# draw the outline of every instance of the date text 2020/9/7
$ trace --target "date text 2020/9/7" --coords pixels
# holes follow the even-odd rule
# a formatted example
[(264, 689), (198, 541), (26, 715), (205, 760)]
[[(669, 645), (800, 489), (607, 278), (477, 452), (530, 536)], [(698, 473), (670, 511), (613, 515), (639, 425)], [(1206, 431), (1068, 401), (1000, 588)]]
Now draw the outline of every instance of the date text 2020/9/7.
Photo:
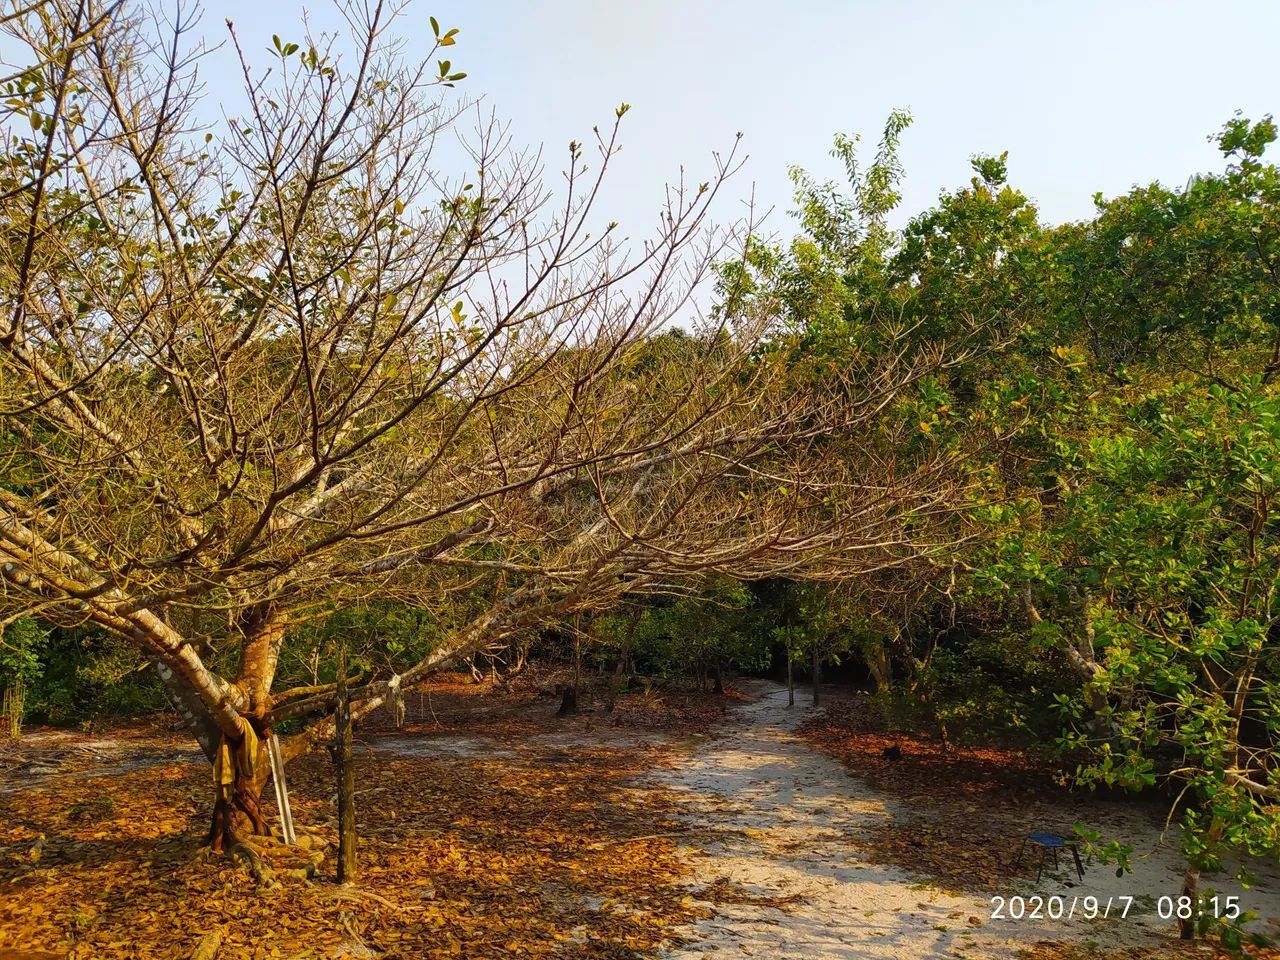
[(1116, 917), (1122, 919), (1127, 917), (1135, 899), (1130, 896), (1100, 898), (1093, 896), (1016, 896), (1004, 897), (999, 895), (991, 897), (991, 920), (1028, 920), (1037, 919), (1066, 920), (1078, 918), (1089, 919)]

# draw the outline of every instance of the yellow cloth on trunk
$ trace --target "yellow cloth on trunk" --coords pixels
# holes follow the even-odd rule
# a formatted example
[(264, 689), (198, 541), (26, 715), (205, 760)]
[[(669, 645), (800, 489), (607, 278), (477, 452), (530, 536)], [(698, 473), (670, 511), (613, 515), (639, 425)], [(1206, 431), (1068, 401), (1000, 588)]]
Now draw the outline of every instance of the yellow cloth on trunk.
[(234, 782), (237, 771), (245, 778), (252, 778), (258, 766), (260, 745), (257, 735), (250, 724), (243, 717), (236, 717), (241, 735), (238, 742), (232, 745), (224, 734), (220, 740), (213, 766), (213, 773), (218, 796), (226, 802), (230, 802), (234, 793)]

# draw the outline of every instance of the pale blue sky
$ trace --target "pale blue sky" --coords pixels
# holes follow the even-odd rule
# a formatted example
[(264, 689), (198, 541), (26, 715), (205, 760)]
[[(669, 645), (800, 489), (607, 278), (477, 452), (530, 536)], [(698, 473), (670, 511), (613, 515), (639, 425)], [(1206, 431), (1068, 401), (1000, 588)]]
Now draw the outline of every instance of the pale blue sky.
[[(1280, 73), (1274, 44), (1280, 36), (1280, 4), (1272, 0), (1193, 2), (761, 2), (562, 0), (411, 0), (397, 31), (428, 48), (427, 16), (461, 29), (451, 60), (470, 75), (463, 85), (511, 121), (516, 141), (548, 144), (547, 156), (559, 162), (567, 142), (609, 122), (619, 101), (632, 103), (604, 212), (632, 234), (652, 224), (664, 184), (685, 163), (699, 180), (710, 170), (710, 151), (726, 149), (740, 130), (750, 161), (718, 212), (730, 219), (755, 183), (756, 197), (776, 209), (768, 224), (776, 232), (790, 231), (788, 164), (800, 164), (825, 177), (840, 172), (827, 154), (834, 131), (862, 132), (869, 151), (890, 108), (906, 106), (916, 117), (902, 148), (907, 171), (904, 209), (911, 214), (929, 205), (941, 189), (965, 183), (971, 153), (1009, 151), (1011, 179), (1037, 201), (1046, 220), (1087, 217), (1095, 190), (1111, 196), (1152, 178), (1180, 186), (1192, 172), (1221, 166), (1206, 137), (1238, 108), (1255, 117), (1280, 108)], [(224, 16), (233, 17), (242, 40), (262, 50), (273, 32), (296, 37), (303, 8), (318, 28), (337, 23), (327, 0), (225, 0), (208, 4), (204, 26), (218, 38)], [(206, 64), (204, 77), (216, 94), (219, 83)]]

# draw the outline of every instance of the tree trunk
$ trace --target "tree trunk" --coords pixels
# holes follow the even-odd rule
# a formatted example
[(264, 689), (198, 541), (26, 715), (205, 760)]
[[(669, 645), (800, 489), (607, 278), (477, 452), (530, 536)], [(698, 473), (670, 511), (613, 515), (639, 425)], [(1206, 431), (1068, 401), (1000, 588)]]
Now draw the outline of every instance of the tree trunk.
[(573, 683), (575, 695), (582, 685), (582, 669), (581, 646), (580, 639), (575, 636), (574, 649), (574, 666)]
[(820, 702), (821, 666), (820, 654), (818, 650), (815, 646), (812, 656), (813, 701), (813, 706), (818, 706)]
[(863, 649), (865, 661), (872, 676), (877, 693), (885, 693), (891, 685), (892, 675), (887, 643), (877, 640), (869, 643)]
[[(270, 833), (261, 806), (261, 793), (266, 781), (269, 768), (265, 749), (259, 740), (259, 755), (254, 773), (244, 773), (232, 758), (232, 762), (236, 767), (231, 785), (217, 784), (210, 829), (207, 841), (213, 852), (227, 853), (246, 836), (266, 836)], [(233, 758), (238, 746), (231, 744)]]
[(795, 702), (794, 674), (793, 669), (793, 660), (788, 650), (787, 655), (787, 685), (789, 699), (788, 706), (794, 706)]
[(614, 675), (608, 687), (605, 700), (604, 708), (606, 713), (611, 713), (614, 711), (619, 694), (620, 695), (623, 682), (623, 663), (620, 658), (615, 668)]
[(285, 634), (285, 622), (273, 604), (264, 603), (248, 610), (239, 619), (238, 627), (244, 638), (241, 653), (241, 662), (236, 684), (248, 701), (242, 712), (258, 717), (264, 716), (271, 707), (270, 691), (275, 677), (280, 652)]
[(161, 681), (164, 695), (179, 717), (199, 743), (203, 753), (210, 762), (214, 759), (222, 733), (218, 725), (195, 689), (185, 683), (168, 665), (158, 658), (153, 658), (154, 666)]
[[(271, 771), (266, 741), (272, 731), (267, 716), (272, 705), (270, 691), (284, 634), (284, 623), (271, 603), (252, 608), (240, 617), (237, 626), (243, 637), (239, 675), (233, 689), (240, 694), (235, 720), (239, 733), (225, 732), (209, 723), (210, 716), (167, 663), (155, 661), (169, 701), (192, 730), (214, 766), (216, 781), (221, 770), (223, 780), (217, 784), (208, 843), (215, 852), (229, 852), (243, 836), (270, 835), (262, 809), (261, 794)], [(231, 774), (231, 782), (225, 782), (226, 773)]]
[(713, 692), (718, 695), (723, 695), (725, 691), (723, 679), (723, 667), (718, 657), (714, 664), (713, 683), (714, 681)]
[[(1183, 876), (1181, 895), (1190, 899), (1192, 917), (1178, 920), (1180, 940), (1193, 940), (1196, 932), (1198, 905), (1198, 889), (1201, 870), (1189, 860)], [(1212, 851), (1223, 834), (1223, 823), (1215, 817), (1210, 823), (1205, 836), (1206, 848)]]
[(507, 674), (508, 679), (515, 677), (524, 670), (526, 663), (529, 646), (527, 642), (522, 639), (515, 641), (511, 648), (514, 652), (514, 656)]
[(208, 842), (213, 851), (219, 853), (229, 852), (246, 835), (267, 836), (269, 831), (261, 810), (261, 798), (262, 782), (252, 778), (237, 777), (230, 798), (218, 796), (215, 800)]
[(616, 701), (629, 674), (630, 649), (634, 632), (639, 619), (639, 607), (631, 619), (624, 637), (615, 670), (613, 681), (610, 687), (605, 711), (611, 713), (615, 707)]
[(354, 799), (354, 774), (352, 764), (352, 746), (351, 713), (346, 681), (346, 652), (345, 643), (340, 645), (339, 652), (336, 728), (333, 756), (337, 783), (339, 848), (338, 853), (337, 878), (339, 883), (353, 882), (356, 877), (356, 833)]

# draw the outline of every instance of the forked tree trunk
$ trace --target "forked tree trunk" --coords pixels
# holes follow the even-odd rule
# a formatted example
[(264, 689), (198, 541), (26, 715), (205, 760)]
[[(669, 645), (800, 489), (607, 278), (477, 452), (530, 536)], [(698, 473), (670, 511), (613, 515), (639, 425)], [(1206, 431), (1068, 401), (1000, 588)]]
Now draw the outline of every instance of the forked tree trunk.
[(514, 655), (506, 673), (506, 678), (510, 679), (520, 674), (524, 669), (526, 664), (529, 647), (528, 643), (523, 640), (518, 640), (509, 648)]
[(863, 648), (864, 658), (875, 685), (876, 693), (884, 693), (889, 690), (892, 680), (892, 673), (887, 644), (882, 641), (873, 641)]
[[(241, 710), (241, 719), (249, 725), (257, 737), (256, 755), (246, 772), (244, 736), (236, 740), (220, 734), (213, 751), (205, 750), (215, 762), (222, 743), (226, 743), (231, 756), (223, 760), (234, 769), (233, 781), (230, 785), (217, 784), (208, 843), (215, 852), (229, 852), (242, 837), (270, 835), (261, 803), (261, 794), (269, 775), (270, 765), (266, 743), (271, 731), (265, 717), (271, 706), (270, 691), (286, 626), (271, 603), (266, 603), (248, 610), (239, 618), (238, 625), (244, 638), (237, 686), (243, 693), (245, 701)], [(200, 735), (199, 719), (180, 692), (169, 691), (170, 699), (188, 724)], [(172, 685), (172, 671), (159, 664), (161, 677), (168, 689)], [(201, 737), (202, 747), (208, 737)]]
[(270, 835), (261, 804), (261, 795), (269, 770), (264, 740), (260, 739), (257, 765), (252, 775), (244, 773), (234, 761), (236, 745), (232, 745), (233, 763), (236, 767), (232, 784), (227, 788), (217, 784), (210, 829), (207, 841), (213, 851), (219, 853), (228, 852), (245, 837)]

